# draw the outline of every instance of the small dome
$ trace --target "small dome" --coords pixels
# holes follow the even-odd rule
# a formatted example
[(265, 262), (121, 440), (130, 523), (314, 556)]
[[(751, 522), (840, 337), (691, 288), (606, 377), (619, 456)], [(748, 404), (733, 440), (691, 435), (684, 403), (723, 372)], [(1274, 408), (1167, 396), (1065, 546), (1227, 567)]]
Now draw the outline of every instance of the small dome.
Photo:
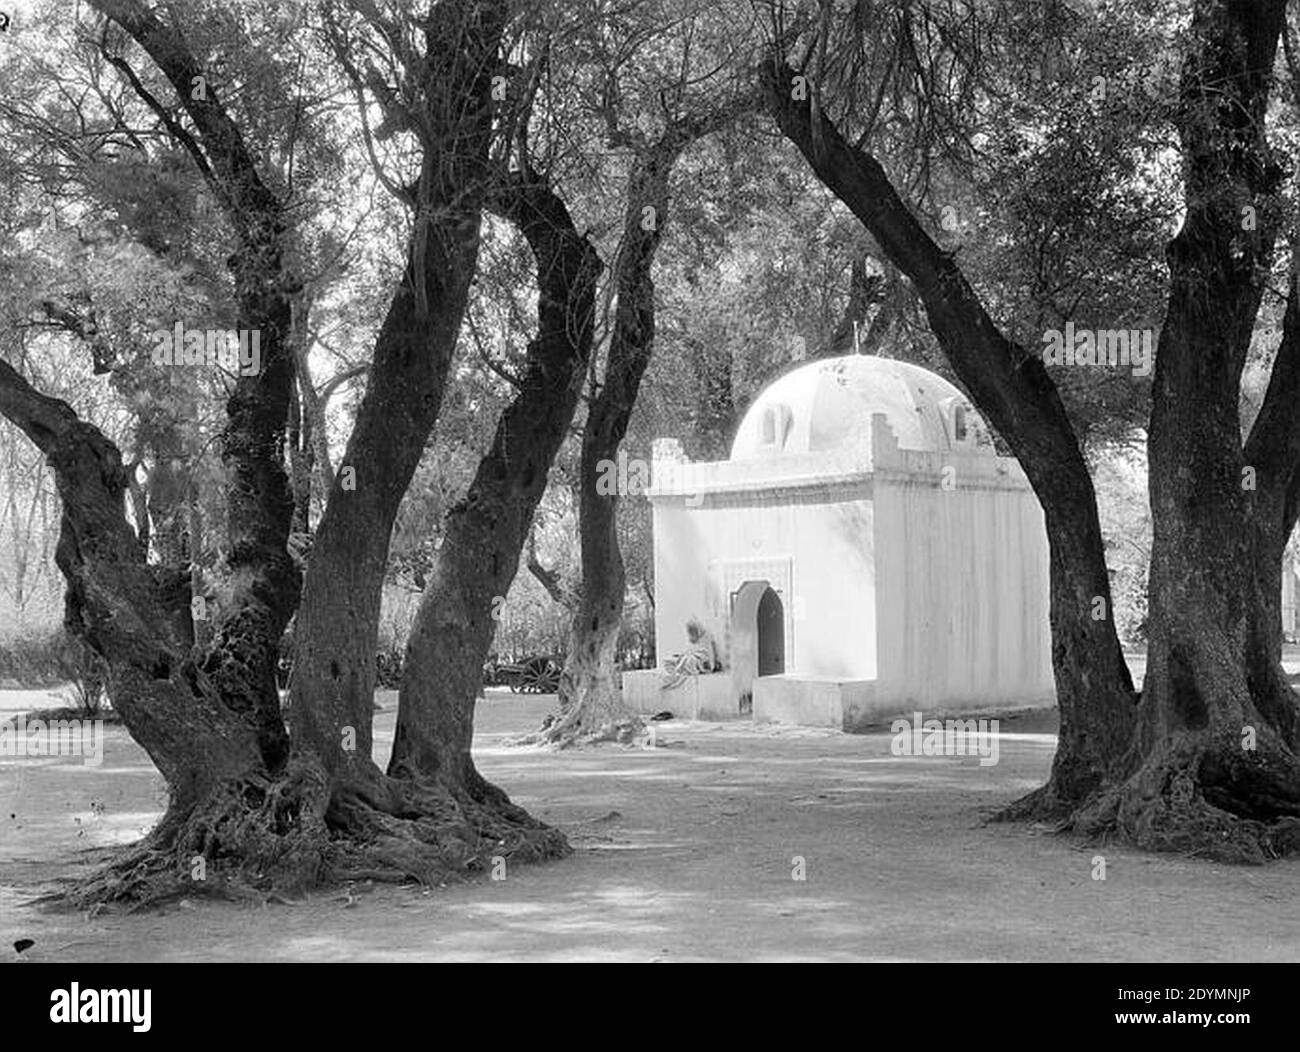
[(987, 429), (965, 396), (947, 380), (921, 367), (905, 362), (866, 355), (851, 355), (805, 363), (772, 382), (749, 408), (733, 441), (731, 461), (778, 457), (783, 455), (868, 448), (873, 414), (883, 413), (897, 436), (900, 448), (941, 453), (953, 449), (994, 451)]

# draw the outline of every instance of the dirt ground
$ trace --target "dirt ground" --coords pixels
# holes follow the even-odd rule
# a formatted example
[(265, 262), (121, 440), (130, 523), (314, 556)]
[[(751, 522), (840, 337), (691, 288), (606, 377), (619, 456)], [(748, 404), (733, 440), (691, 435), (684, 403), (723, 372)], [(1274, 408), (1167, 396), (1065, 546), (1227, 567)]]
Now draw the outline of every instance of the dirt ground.
[[(986, 814), (1043, 781), (1055, 746), (1053, 712), (1002, 719), (998, 764), (980, 767), (977, 757), (894, 757), (887, 728), (869, 735), (735, 723), (661, 723), (654, 750), (614, 747), (559, 753), (503, 747), (503, 737), (535, 727), (552, 701), (491, 692), (479, 706), (476, 757), (483, 772), (528, 810), (565, 829), (577, 851), (570, 859), (544, 866), (511, 868), (502, 879), (434, 889), (361, 886), (312, 896), (298, 905), (251, 906), (195, 900), (142, 916), (55, 914), (24, 905), (56, 880), (83, 872), (110, 846), (138, 838), (160, 813), (164, 786), (145, 756), (120, 727), (106, 729), (104, 763), (96, 769), (71, 758), (0, 758), (0, 959), (14, 959), (13, 940), (35, 939), (23, 959), (92, 961), (393, 960), (1021, 960), (1300, 961), (1300, 861), (1247, 869), (1076, 843), (1037, 828), (983, 824)], [(381, 693), (375, 755), (385, 758), (392, 739), (396, 698)], [(1105, 858), (1105, 880), (1093, 879), (1097, 854)], [(801, 857), (805, 880), (793, 879)], [(0, 706), (21, 704), (11, 693)]]

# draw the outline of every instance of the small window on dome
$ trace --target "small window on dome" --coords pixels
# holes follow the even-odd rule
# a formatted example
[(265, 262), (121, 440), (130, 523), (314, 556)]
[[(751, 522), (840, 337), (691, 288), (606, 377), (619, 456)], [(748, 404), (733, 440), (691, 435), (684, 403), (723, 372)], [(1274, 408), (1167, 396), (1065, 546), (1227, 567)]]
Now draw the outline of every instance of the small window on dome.
[(970, 437), (967, 424), (966, 408), (959, 404), (954, 407), (953, 422), (954, 439), (958, 442), (964, 442), (968, 441)]
[(761, 440), (763, 445), (783, 449), (792, 429), (793, 421), (790, 407), (783, 403), (777, 403), (766, 408), (763, 414), (761, 425)]

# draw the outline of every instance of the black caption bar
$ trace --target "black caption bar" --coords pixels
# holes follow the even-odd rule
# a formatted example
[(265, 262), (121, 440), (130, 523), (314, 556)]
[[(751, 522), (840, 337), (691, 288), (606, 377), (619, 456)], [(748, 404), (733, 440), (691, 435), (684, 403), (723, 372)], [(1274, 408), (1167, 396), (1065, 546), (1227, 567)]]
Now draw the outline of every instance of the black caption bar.
[[(1152, 1032), (1260, 1037), (1282, 1031), (1292, 1017), (1300, 966), (1251, 964), (866, 964), (792, 972), (794, 967), (777, 965), (783, 976), (757, 975), (754, 967), (714, 967), (706, 986), (687, 996), (681, 980), (667, 979), (662, 968), (635, 975), (627, 969), (602, 968), (582, 977), (582, 1003), (572, 1001), (573, 968), (518, 966), (509, 978), (483, 976), (463, 965), (177, 964), (31, 964), (4, 970), (6, 1047), (18, 1048), (20, 1039), (54, 1036), (52, 1030), (92, 1039), (111, 1029), (124, 1040), (172, 1040), (199, 1032), (209, 1037), (290, 1034), (299, 1041), (319, 1037), (335, 1044), (352, 1036), (375, 1038), (375, 1029), (446, 1012), (448, 1021), (499, 1020), (519, 1012), (542, 1011), (559, 1028), (565, 1012), (600, 1013), (606, 997), (611, 1019), (641, 1016), (641, 1022), (701, 1040), (707, 1027), (732, 1040), (749, 1028), (772, 1037), (770, 1026), (792, 1026), (801, 1033), (842, 1026), (841, 1012), (866, 1009), (892, 1016), (902, 1029), (915, 1025), (927, 1037), (968, 1035), (978, 1018), (996, 1019), (999, 1033), (1010, 1036), (1081, 1035)], [(717, 1012), (700, 1013), (705, 988)], [(767, 992), (755, 1002), (755, 983)]]

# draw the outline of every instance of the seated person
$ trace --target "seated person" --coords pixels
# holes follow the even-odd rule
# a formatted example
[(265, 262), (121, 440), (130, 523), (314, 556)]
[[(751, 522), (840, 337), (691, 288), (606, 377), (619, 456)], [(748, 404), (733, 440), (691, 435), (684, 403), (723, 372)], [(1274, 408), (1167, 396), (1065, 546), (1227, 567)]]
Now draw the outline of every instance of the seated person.
[(687, 624), (687, 633), (691, 646), (683, 653), (672, 656), (663, 663), (666, 679), (660, 690), (669, 690), (680, 686), (688, 677), (718, 670), (720, 666), (715, 645), (712, 637), (697, 619), (692, 618)]

